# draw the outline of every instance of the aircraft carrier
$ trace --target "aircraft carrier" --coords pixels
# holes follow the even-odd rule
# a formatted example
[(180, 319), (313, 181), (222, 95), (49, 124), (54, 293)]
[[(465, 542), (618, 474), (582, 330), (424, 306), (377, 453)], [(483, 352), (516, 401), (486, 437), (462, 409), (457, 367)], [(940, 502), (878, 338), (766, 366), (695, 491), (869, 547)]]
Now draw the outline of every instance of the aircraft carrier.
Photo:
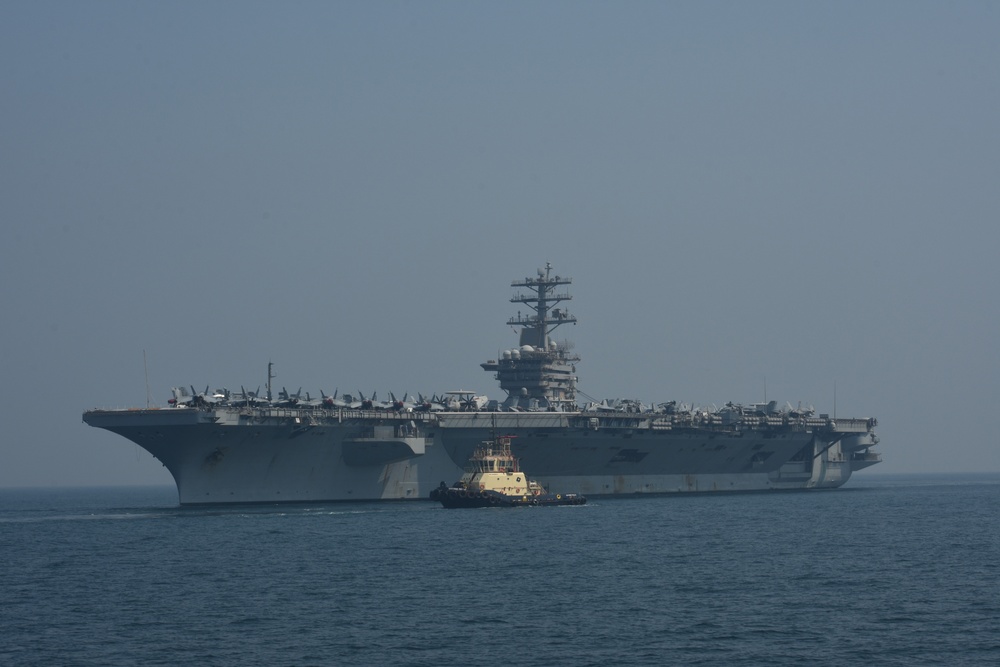
[(853, 472), (880, 462), (874, 418), (839, 418), (773, 402), (705, 409), (672, 401), (649, 407), (635, 400), (578, 401), (576, 357), (570, 344), (553, 339), (554, 329), (577, 321), (562, 305), (572, 297), (566, 290), (572, 279), (553, 274), (549, 264), (535, 275), (512, 282), (512, 303), (525, 305), (529, 312), (510, 318), (506, 324), (519, 329), (519, 344), (480, 365), (495, 376), (507, 397), (501, 402), (461, 390), (427, 398), (378, 401), (376, 396), (290, 394), (284, 390), (272, 396), (270, 364), (266, 393), (175, 389), (167, 407), (85, 411), (82, 421), (130, 439), (161, 461), (175, 478), (180, 504), (247, 503), (360, 500), (427, 499), (432, 489), (458, 479), (477, 445), (498, 435), (512, 435), (512, 452), (545, 488), (590, 496), (833, 488), (845, 484)]

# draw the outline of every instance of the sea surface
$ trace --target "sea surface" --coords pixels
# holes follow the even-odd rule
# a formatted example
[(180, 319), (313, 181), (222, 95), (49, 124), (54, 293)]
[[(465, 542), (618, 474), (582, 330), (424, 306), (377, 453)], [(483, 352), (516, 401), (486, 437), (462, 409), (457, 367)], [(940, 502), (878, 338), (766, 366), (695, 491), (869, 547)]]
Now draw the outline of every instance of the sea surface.
[(840, 490), (600, 499), (581, 507), (445, 510), (429, 502), (351, 503), (180, 508), (174, 488), (0, 489), (0, 665), (826, 665), (1000, 665), (1000, 474), (940, 476), (880, 476), (861, 473)]

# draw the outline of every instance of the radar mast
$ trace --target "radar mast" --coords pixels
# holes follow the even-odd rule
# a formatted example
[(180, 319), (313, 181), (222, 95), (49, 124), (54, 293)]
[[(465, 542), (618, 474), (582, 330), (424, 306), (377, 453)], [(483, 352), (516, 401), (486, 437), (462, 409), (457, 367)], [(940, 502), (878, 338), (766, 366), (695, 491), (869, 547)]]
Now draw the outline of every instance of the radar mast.
[(507, 321), (508, 326), (520, 327), (518, 348), (504, 351), (499, 360), (491, 360), (480, 365), (487, 371), (494, 371), (502, 389), (508, 393), (505, 408), (529, 409), (575, 410), (576, 363), (580, 358), (571, 353), (569, 343), (558, 344), (549, 337), (558, 326), (577, 323), (576, 317), (557, 305), (572, 298), (568, 291), (557, 292), (559, 287), (571, 284), (571, 278), (552, 275), (550, 262), (544, 268), (537, 271), (537, 276), (513, 281), (510, 286), (516, 290), (510, 302), (529, 306), (531, 313), (519, 313)]

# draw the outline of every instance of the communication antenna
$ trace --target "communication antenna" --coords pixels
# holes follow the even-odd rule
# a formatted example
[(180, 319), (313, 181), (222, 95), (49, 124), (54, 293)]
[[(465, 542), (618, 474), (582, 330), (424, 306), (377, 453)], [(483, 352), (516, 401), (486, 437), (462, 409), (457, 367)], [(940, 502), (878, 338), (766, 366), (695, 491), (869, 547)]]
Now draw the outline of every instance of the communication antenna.
[(267, 381), (267, 399), (269, 402), (272, 401), (272, 397), (271, 380), (277, 376), (272, 373), (273, 363), (269, 360), (268, 366)]
[(837, 390), (836, 381), (834, 381), (834, 420), (836, 420), (837, 416)]
[(152, 400), (149, 383), (148, 376), (148, 370), (146, 352), (144, 348), (143, 351), (144, 371), (145, 377), (145, 382), (147, 405), (148, 410), (151, 406)]

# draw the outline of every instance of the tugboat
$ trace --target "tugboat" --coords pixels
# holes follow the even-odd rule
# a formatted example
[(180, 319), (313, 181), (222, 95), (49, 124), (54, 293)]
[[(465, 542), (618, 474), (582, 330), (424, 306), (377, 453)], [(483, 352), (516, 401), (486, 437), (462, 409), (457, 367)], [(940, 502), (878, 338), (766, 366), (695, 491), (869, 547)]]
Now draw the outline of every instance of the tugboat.
[(556, 494), (547, 492), (538, 482), (528, 479), (526, 474), (520, 469), (518, 460), (513, 456), (510, 449), (512, 436), (501, 436), (491, 440), (485, 441), (474, 452), (462, 478), (449, 488), (442, 481), (440, 486), (430, 492), (430, 499), (438, 501), (446, 508), (504, 507), (567, 505), (581, 505), (586, 503), (586, 498), (578, 494)]

